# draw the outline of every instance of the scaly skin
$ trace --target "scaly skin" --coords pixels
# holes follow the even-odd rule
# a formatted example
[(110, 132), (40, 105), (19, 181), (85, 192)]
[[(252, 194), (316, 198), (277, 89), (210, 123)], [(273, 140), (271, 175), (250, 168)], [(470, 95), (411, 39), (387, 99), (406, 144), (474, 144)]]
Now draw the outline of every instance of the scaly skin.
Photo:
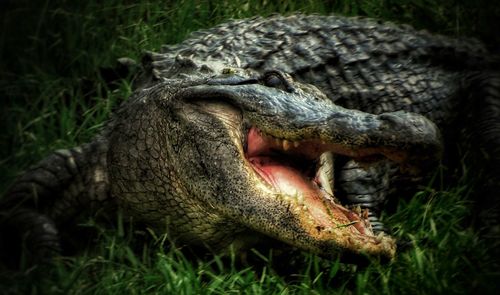
[[(499, 79), (484, 48), (473, 40), (459, 41), (364, 19), (312, 16), (294, 16), (236, 21), (199, 33), (178, 45), (166, 46), (161, 53), (150, 53), (143, 60), (145, 70), (132, 97), (115, 113), (103, 132), (93, 143), (71, 150), (57, 152), (17, 180), (5, 197), (5, 206), (21, 205), (3, 214), (4, 228), (15, 228), (14, 232), (25, 232), (37, 255), (41, 250), (56, 251), (60, 248), (58, 227), (80, 211), (121, 207), (129, 215), (161, 232), (166, 232), (180, 244), (201, 245), (220, 251), (231, 245), (245, 248), (270, 238), (328, 257), (359, 255), (393, 258), (395, 254), (395, 241), (385, 234), (375, 235), (368, 220), (378, 222), (372, 213), (348, 210), (340, 206), (335, 196), (339, 191), (351, 203), (370, 208), (382, 201), (392, 187), (389, 179), (399, 173), (397, 167), (417, 173), (432, 167), (441, 156), (442, 146), (441, 130), (446, 140), (455, 133), (447, 131), (463, 114), (459, 110), (467, 105), (474, 106), (472, 116), (483, 129), (478, 135), (480, 147), (492, 160), (486, 170), (495, 179), (495, 164), (500, 163), (499, 154)], [(343, 159), (344, 163), (338, 172), (333, 173), (335, 159)]]

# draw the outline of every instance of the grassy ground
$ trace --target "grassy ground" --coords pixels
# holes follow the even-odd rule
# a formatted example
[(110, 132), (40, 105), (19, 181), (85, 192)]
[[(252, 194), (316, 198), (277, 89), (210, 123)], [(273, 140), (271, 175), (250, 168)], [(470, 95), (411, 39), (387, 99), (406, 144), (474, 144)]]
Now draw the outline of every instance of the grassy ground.
[[(277, 4), (273, 1), (153, 1), (143, 2), (110, 0), (102, 1), (0, 1), (0, 98), (3, 105), (0, 114), (0, 192), (4, 191), (16, 174), (54, 149), (68, 147), (87, 141), (96, 134), (111, 110), (131, 94), (130, 80), (126, 78), (107, 83), (104, 69), (113, 67), (117, 58), (125, 56), (139, 58), (142, 50), (157, 50), (161, 44), (178, 42), (194, 30), (209, 27), (228, 19), (270, 14), (276, 12), (287, 14), (297, 11), (323, 13), (335, 12), (348, 15), (365, 15), (412, 24), (417, 27), (456, 36), (479, 36), (492, 48), (499, 49), (500, 37), (494, 30), (498, 28), (499, 8), (491, 1), (395, 1), (282, 1)], [(275, 294), (304, 293), (401, 294), (468, 293), (475, 288), (493, 293), (500, 278), (498, 262), (490, 250), (498, 246), (479, 239), (466, 221), (470, 214), (467, 197), (471, 189), (464, 177), (451, 185), (441, 183), (439, 171), (429, 187), (411, 199), (400, 201), (395, 215), (386, 217), (387, 224), (394, 228), (396, 236), (408, 242), (394, 263), (383, 265), (374, 262), (367, 267), (358, 269), (305, 254), (297, 256), (296, 269), (286, 274), (279, 272), (279, 262), (272, 262), (266, 252), (255, 256), (262, 261), (252, 266), (238, 265), (232, 257), (187, 258), (175, 248), (165, 247), (160, 237), (141, 245), (133, 242), (133, 229), (119, 227), (110, 230), (97, 227), (101, 231), (97, 249), (77, 257), (63, 258), (42, 276), (0, 271), (0, 291), (7, 294), (129, 293), (216, 294), (236, 293)]]

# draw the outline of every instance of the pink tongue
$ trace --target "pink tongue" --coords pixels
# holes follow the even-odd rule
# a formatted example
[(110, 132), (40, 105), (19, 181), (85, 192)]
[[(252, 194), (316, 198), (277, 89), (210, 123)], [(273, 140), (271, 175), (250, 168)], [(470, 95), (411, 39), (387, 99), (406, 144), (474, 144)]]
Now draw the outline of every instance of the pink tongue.
[(266, 180), (276, 188), (278, 188), (282, 193), (293, 196), (299, 194), (305, 195), (306, 194), (319, 194), (319, 189), (312, 182), (304, 178), (304, 177), (299, 171), (292, 167), (279, 162), (274, 161), (271, 157), (259, 156), (248, 159), (256, 168), (255, 170)]
[[(298, 196), (302, 196), (305, 204), (311, 215), (318, 226), (326, 228), (339, 226), (339, 224), (348, 224), (352, 221), (347, 216), (357, 219), (349, 211), (344, 208), (324, 199), (321, 195), (325, 193), (320, 190), (315, 183), (307, 179), (296, 169), (285, 164), (274, 161), (271, 157), (261, 156), (259, 157), (253, 157), (249, 159), (258, 174), (277, 189), (279, 189), (282, 193), (293, 197)], [(333, 219), (333, 214), (336, 217)]]

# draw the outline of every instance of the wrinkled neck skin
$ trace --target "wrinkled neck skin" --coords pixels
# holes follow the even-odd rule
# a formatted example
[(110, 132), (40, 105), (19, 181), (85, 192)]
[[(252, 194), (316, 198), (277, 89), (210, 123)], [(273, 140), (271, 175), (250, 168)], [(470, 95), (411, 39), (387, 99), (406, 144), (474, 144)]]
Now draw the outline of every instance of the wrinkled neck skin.
[[(333, 104), (314, 86), (298, 84), (286, 75), (276, 72), (259, 74), (214, 63), (201, 64), (179, 58), (172, 65), (170, 79), (153, 76), (154, 83), (148, 82), (129, 99), (115, 115), (107, 129), (110, 144), (108, 158), (111, 193), (129, 213), (181, 243), (200, 245), (219, 250), (236, 243), (243, 247), (249, 246), (262, 235), (328, 257), (335, 257), (339, 254), (393, 258), (395, 254), (395, 240), (385, 235), (374, 235), (363, 211), (349, 210), (340, 205), (334, 195), (332, 174), (328, 172), (336, 155), (341, 155), (360, 160), (375, 157), (387, 158), (403, 166), (417, 169), (435, 161), (440, 156), (441, 140), (437, 128), (422, 116), (402, 112), (376, 115), (344, 109)], [(412, 158), (417, 150), (420, 159)], [(420, 155), (429, 155), (423, 161)]]

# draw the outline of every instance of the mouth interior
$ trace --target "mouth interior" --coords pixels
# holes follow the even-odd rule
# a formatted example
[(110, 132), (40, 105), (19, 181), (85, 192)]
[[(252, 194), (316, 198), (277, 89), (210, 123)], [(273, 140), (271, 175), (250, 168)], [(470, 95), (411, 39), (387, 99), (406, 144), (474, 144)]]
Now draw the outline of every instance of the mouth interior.
[(297, 142), (292, 142), (275, 138), (264, 134), (255, 127), (251, 127), (248, 133), (245, 155), (253, 170), (269, 185), (277, 192), (293, 200), (296, 206), (308, 211), (318, 232), (326, 229), (345, 228), (355, 234), (374, 236), (373, 232), (367, 218), (368, 210), (363, 212), (350, 210), (340, 204), (333, 194), (333, 178), (323, 177), (328, 169), (333, 169), (332, 162), (322, 163), (319, 156), (330, 151), (327, 144), (312, 140)]

